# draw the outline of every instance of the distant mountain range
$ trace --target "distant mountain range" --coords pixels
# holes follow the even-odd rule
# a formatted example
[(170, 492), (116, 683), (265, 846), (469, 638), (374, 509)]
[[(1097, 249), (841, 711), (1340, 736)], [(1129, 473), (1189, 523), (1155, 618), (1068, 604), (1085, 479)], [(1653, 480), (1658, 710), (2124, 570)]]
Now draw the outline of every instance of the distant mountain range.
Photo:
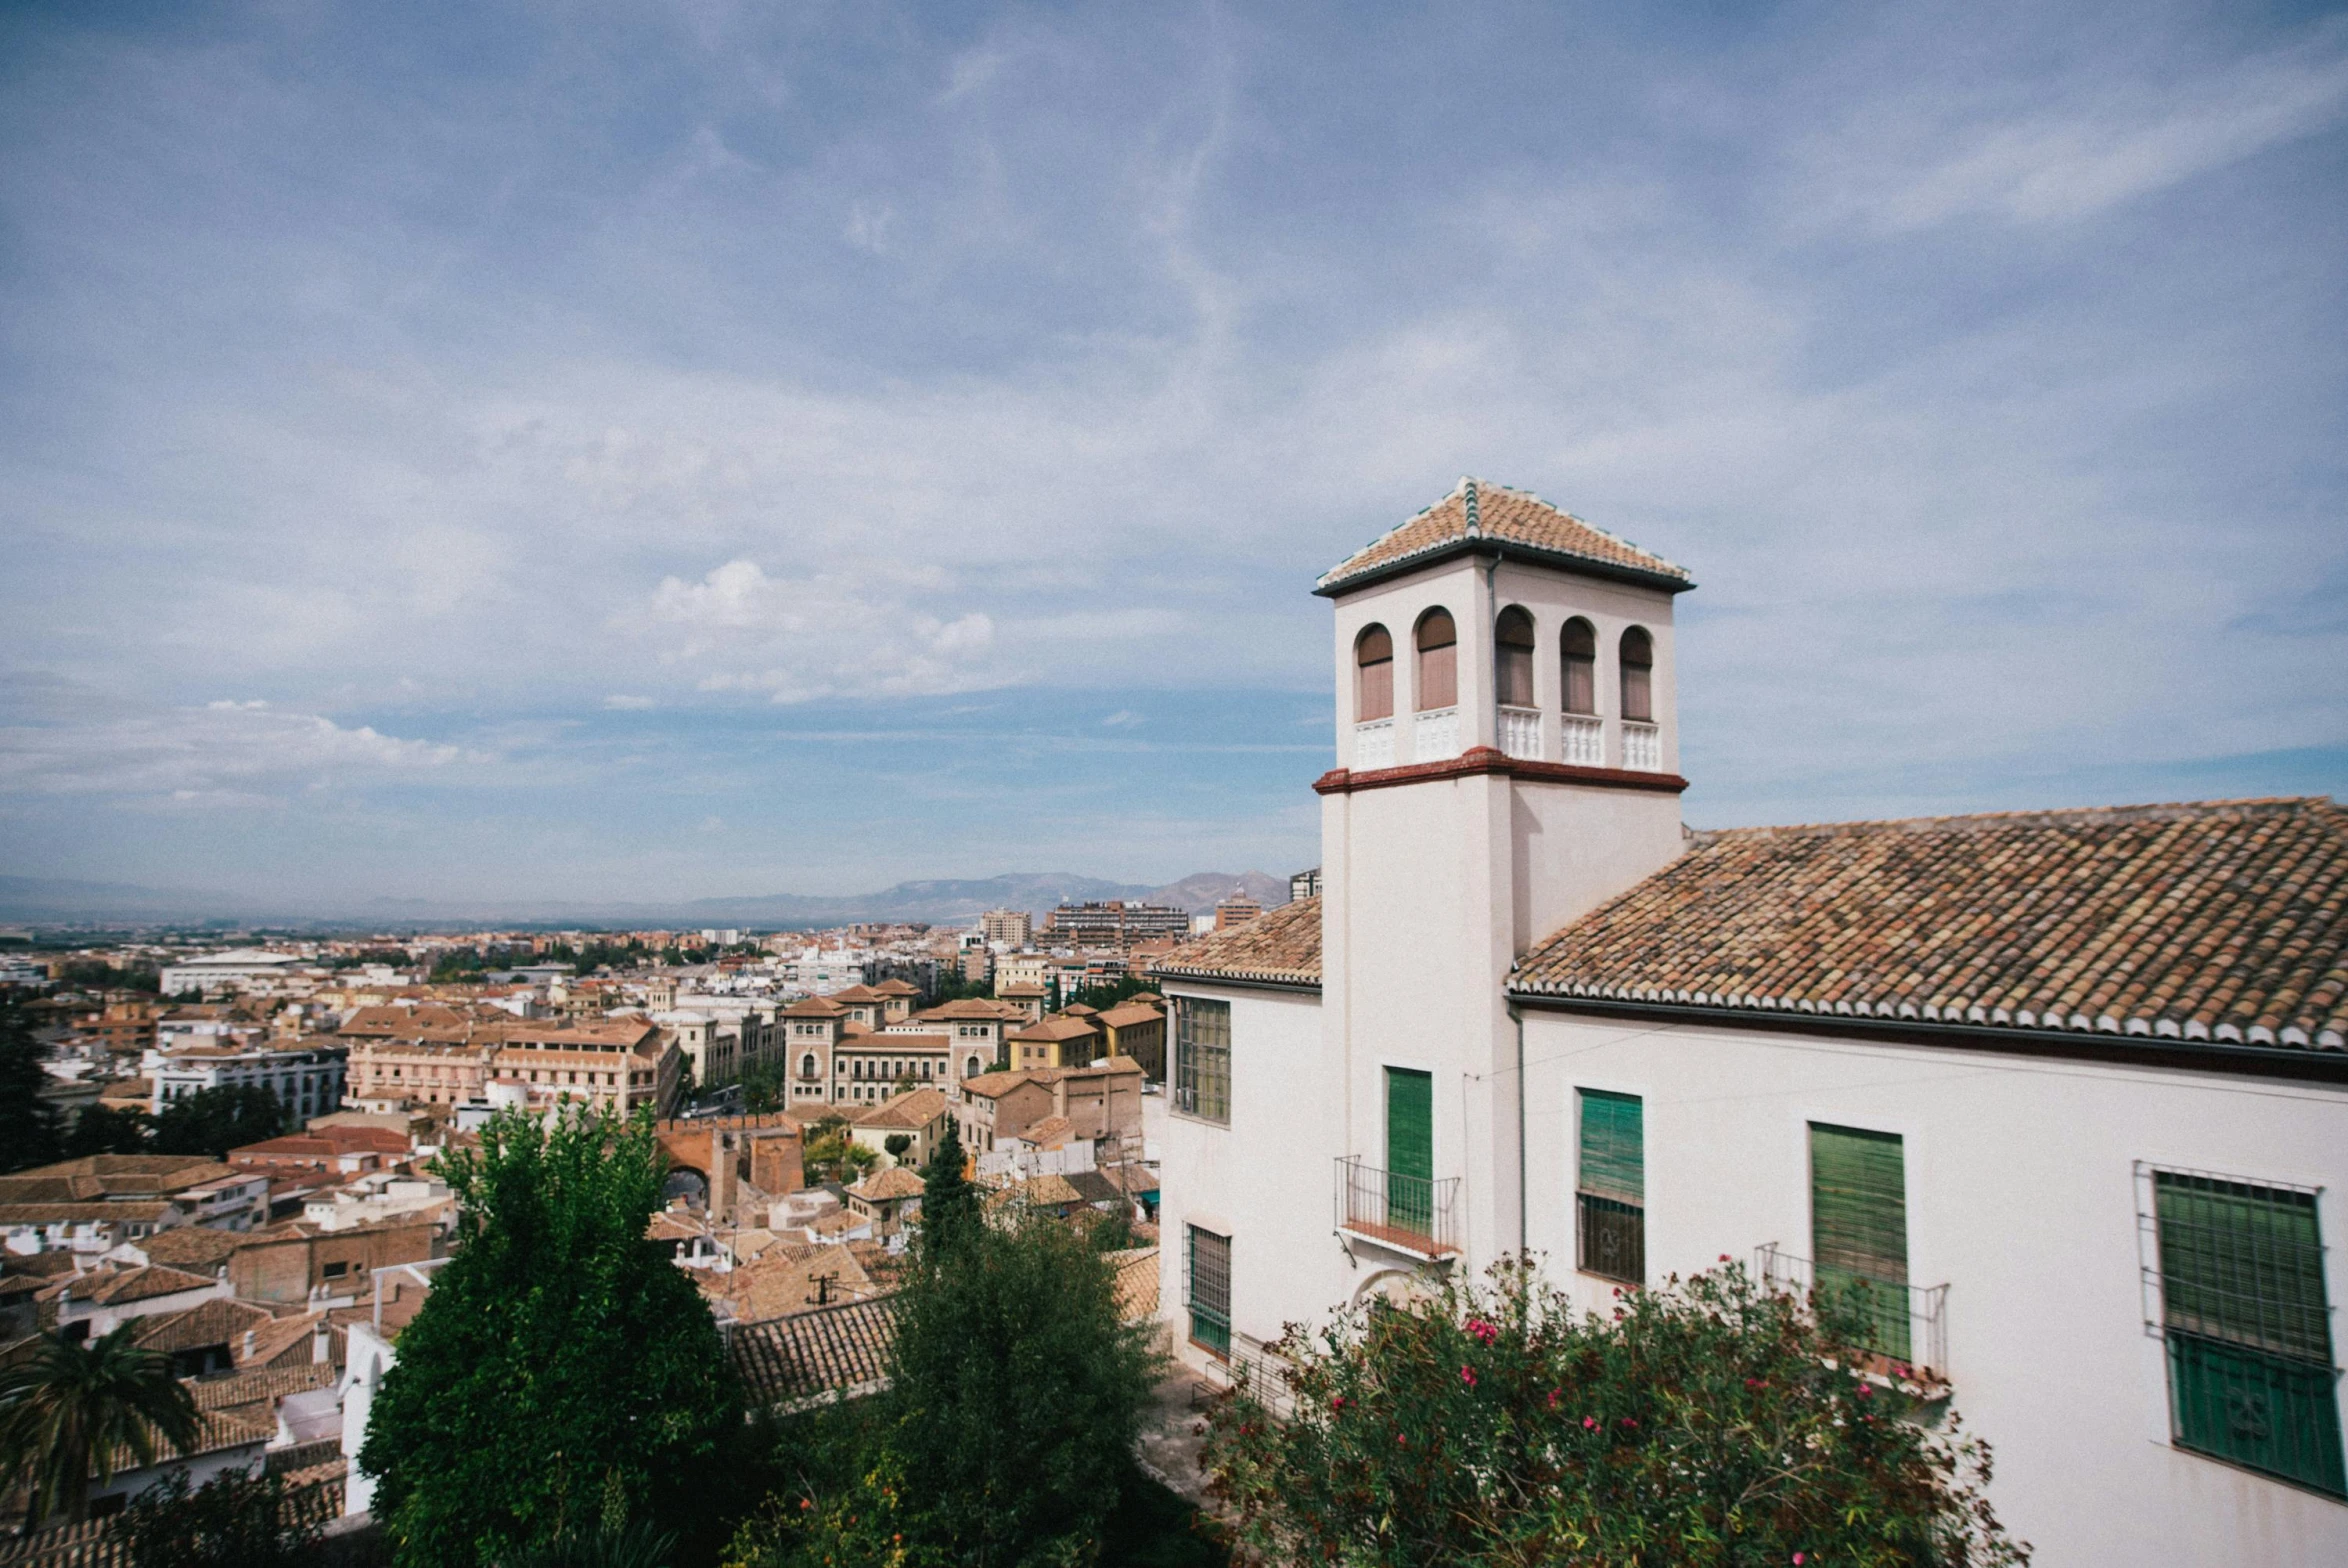
[(1063, 901), (1138, 899), (1203, 913), (1237, 890), (1270, 907), (1288, 901), (1287, 880), (1249, 870), (1241, 873), (1200, 872), (1163, 887), (1118, 883), (1066, 872), (1010, 873), (983, 879), (907, 881), (876, 893), (832, 897), (789, 894), (702, 899), (675, 904), (478, 902), (378, 899), (338, 907), (309, 901), (279, 901), (112, 883), (0, 876), (0, 920), (39, 924), (192, 924), (210, 922), (368, 929), (451, 923), (730, 926), (749, 928), (819, 927), (861, 921), (965, 924), (991, 908), (1025, 909), (1039, 916)]

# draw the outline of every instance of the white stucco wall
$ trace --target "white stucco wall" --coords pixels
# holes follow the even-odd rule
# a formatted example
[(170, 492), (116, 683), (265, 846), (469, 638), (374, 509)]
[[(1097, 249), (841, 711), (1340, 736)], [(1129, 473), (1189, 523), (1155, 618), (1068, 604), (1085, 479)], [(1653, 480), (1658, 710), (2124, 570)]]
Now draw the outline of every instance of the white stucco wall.
[(1900, 1134), (1904, 1138), (1911, 1282), (1948, 1285), (1946, 1335), (1957, 1410), (1997, 1451), (1993, 1500), (2014, 1534), (2035, 1542), (2042, 1564), (2348, 1564), (2348, 1506), (2171, 1446), (2163, 1342), (2145, 1332), (2134, 1161), (2324, 1188), (2320, 1209), (2334, 1310), (2348, 1293), (2348, 1090), (2204, 1073), (2042, 1060), (1982, 1052), (1526, 1010), (1529, 1242), (1584, 1305), (1603, 1306), (1612, 1284), (1573, 1273), (1574, 1089), (1636, 1093), (1644, 1098), (1648, 1282), (1713, 1266), (1722, 1252), (1749, 1264), (1764, 1242), (1809, 1257), (1807, 1126), (1812, 1120)]

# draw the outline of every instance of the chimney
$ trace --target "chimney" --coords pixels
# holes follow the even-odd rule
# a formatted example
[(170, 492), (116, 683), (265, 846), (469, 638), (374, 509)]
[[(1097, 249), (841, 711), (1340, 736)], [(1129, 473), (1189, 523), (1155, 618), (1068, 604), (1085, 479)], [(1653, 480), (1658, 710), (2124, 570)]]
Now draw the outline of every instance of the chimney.
[(243, 1332), (240, 1356), (237, 1358), (241, 1361), (249, 1361), (256, 1353), (257, 1335), (255, 1330), (248, 1329)]
[(325, 1364), (331, 1362), (331, 1336), (328, 1321), (322, 1316), (314, 1331), (312, 1350), (312, 1358), (314, 1364)]

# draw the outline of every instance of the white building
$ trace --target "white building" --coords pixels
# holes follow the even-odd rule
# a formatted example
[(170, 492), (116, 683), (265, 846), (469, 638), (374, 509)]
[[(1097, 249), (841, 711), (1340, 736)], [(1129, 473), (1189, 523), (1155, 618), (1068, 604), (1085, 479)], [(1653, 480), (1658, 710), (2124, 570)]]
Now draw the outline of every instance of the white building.
[(310, 969), (311, 961), (301, 956), (256, 949), (240, 949), (180, 961), (162, 969), (159, 978), (160, 993), (168, 997), (194, 991), (208, 994), (226, 990), (267, 992), (282, 988), (286, 982)]
[(145, 1052), (140, 1071), (152, 1081), (151, 1113), (159, 1115), (168, 1103), (206, 1089), (248, 1085), (266, 1088), (278, 1097), (290, 1122), (297, 1124), (340, 1108), (347, 1051), (340, 1047), (279, 1048), (250, 1042), (233, 1042), (216, 1045), (196, 1045)]
[(1893, 1301), (1872, 1351), (1944, 1374), (1969, 1427), (1996, 1447), (1994, 1502), (2014, 1534), (2060, 1564), (2348, 1563), (2348, 1509), (2331, 1304), (2348, 1291), (2348, 998), (2348, 813), (2325, 799), (2079, 811), (1687, 835), (1679, 821), (1672, 612), (1684, 571), (1518, 492), (1467, 483), (1321, 580), (1335, 611), (1339, 766), (1322, 779), (1324, 892), (1184, 950), (1158, 968), (1175, 1007), (1161, 1211), (1174, 1338), (1195, 1362), (1247, 1351), (1340, 1302), (1529, 1249), (1581, 1306), (1733, 1257), (1786, 1285), (1868, 1279)]

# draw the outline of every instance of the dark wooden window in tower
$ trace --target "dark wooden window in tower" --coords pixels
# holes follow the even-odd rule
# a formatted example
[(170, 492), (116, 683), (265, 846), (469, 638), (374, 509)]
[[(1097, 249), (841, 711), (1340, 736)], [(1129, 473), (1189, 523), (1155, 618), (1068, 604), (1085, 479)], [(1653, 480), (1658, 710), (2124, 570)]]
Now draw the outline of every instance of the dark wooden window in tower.
[(1562, 632), (1563, 711), (1574, 714), (1595, 714), (1595, 683), (1596, 639), (1594, 629), (1588, 621), (1576, 616), (1566, 622)]
[(1511, 606), (1502, 612), (1496, 624), (1495, 641), (1498, 704), (1529, 709), (1534, 706), (1534, 630), (1531, 618), (1522, 608)]
[(1434, 609), (1423, 616), (1417, 625), (1416, 644), (1418, 653), (1416, 707), (1421, 712), (1450, 708), (1457, 703), (1457, 643), (1455, 623), (1446, 610)]
[(1652, 675), (1653, 657), (1651, 636), (1641, 628), (1634, 627), (1624, 632), (1620, 646), (1622, 701), (1622, 717), (1627, 720), (1652, 722), (1654, 716), (1652, 702)]
[(1357, 640), (1357, 723), (1389, 718), (1393, 715), (1393, 646), (1391, 636), (1383, 626), (1373, 625), (1362, 632)]

